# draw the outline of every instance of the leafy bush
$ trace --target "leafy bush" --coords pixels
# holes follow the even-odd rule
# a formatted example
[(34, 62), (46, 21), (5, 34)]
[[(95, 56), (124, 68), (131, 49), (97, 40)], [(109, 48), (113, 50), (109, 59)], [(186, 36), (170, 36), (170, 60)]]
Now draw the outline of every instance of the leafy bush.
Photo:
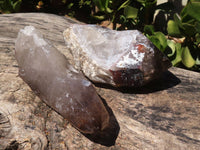
[(170, 36), (177, 37), (184, 37), (184, 40), (180, 48), (174, 48), (176, 49), (172, 50), (176, 52), (175, 58), (173, 61), (175, 66), (181, 62), (188, 68), (192, 68), (195, 69), (200, 70), (200, 1), (198, 0), (191, 0), (181, 12), (180, 16), (177, 14), (174, 15), (174, 20), (170, 20), (168, 23), (168, 29), (167, 29)]
[(198, 0), (190, 0), (186, 6), (185, 6), (181, 12), (180, 17), (178, 14), (174, 14), (174, 20), (170, 20), (169, 19), (167, 28), (168, 34), (169, 35), (168, 40), (166, 37), (163, 33), (159, 32), (155, 32), (153, 26), (149, 25), (150, 26), (145, 26), (144, 31), (146, 35), (154, 44), (159, 49), (163, 52), (167, 54), (171, 61), (174, 66), (179, 66), (189, 68), (192, 70), (200, 71), (200, 1)]
[(153, 20), (153, 18), (155, 11), (159, 6), (156, 6), (157, 0), (134, 0), (136, 1), (128, 0), (123, 0), (119, 1), (115, 0), (93, 0), (94, 3), (98, 8), (97, 12), (92, 16), (98, 18), (96, 19), (106, 20), (110, 20), (113, 24), (113, 29), (117, 29), (117, 24), (119, 25), (118, 29), (122, 30), (123, 29), (138, 29), (143, 31), (144, 25), (151, 24)]
[(188, 3), (181, 12), (180, 15), (174, 13), (173, 20), (168, 20), (167, 27), (168, 37), (163, 34), (163, 32), (155, 31), (153, 25), (153, 18), (156, 10), (161, 10), (165, 13), (171, 11), (171, 6), (169, 2), (163, 4), (157, 5), (157, 0), (134, 0), (136, 1), (128, 0), (61, 0), (34, 0), (36, 1), (28, 0), (0, 0), (0, 13), (25, 12), (32, 12), (37, 11), (57, 14), (62, 15), (66, 14), (77, 19), (86, 23), (100, 23), (103, 21), (109, 21), (113, 25), (113, 29), (123, 30), (126, 29), (137, 29), (143, 32), (156, 46), (160, 50), (166, 54), (169, 58), (174, 66), (183, 66), (192, 70), (200, 71), (200, 0), (188, 0)]
[(113, 29), (127, 29), (136, 29), (143, 30), (144, 25), (152, 23), (155, 10), (160, 6), (156, 6), (157, 0), (134, 0), (136, 1), (128, 0), (34, 0), (36, 1), (28, 0), (0, 0), (0, 8), (1, 12), (5, 13), (18, 12), (28, 12), (39, 11), (60, 14), (67, 14), (70, 16), (87, 23), (95, 23), (100, 22), (104, 20), (107, 20), (113, 23)]
[(7, 13), (18, 12), (20, 9), (20, 5), (21, 7), (22, 0), (0, 0), (0, 12)]

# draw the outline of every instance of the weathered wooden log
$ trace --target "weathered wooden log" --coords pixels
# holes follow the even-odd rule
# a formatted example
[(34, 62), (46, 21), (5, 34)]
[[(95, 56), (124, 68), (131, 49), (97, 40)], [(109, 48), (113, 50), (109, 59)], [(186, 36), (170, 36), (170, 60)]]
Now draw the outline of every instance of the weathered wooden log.
[(148, 84), (147, 86), (139, 88), (120, 88), (107, 87), (104, 85), (95, 85), (98, 93), (102, 98), (110, 113), (114, 127), (109, 131), (113, 138), (103, 137), (93, 137), (82, 134), (71, 126), (66, 120), (48, 106), (34, 94), (28, 86), (18, 76), (18, 66), (14, 56), (14, 44), (18, 31), (26, 25), (32, 25), (39, 29), (52, 44), (67, 57), (73, 65), (72, 57), (67, 49), (62, 36), (62, 32), (72, 23), (79, 23), (70, 19), (50, 14), (31, 13), (25, 14), (18, 14), (0, 15), (0, 138), (0, 149), (32, 149), (36, 150), (49, 149), (87, 149), (125, 149), (129, 150), (136, 149), (199, 149), (200, 145), (200, 74), (182, 69), (176, 68), (172, 68), (163, 74), (161, 78)]

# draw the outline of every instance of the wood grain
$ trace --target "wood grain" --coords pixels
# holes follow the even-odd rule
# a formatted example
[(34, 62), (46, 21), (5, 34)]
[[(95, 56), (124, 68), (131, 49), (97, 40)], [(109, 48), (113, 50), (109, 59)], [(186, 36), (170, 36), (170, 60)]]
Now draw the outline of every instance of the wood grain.
[(98, 93), (109, 110), (113, 124), (113, 128), (109, 132), (114, 138), (101, 137), (102, 141), (95, 137), (91, 137), (82, 134), (72, 127), (69, 123), (37, 97), (30, 89), (18, 76), (18, 66), (14, 57), (14, 44), (18, 31), (26, 25), (33, 25), (42, 32), (47, 39), (73, 63), (71, 55), (66, 48), (62, 35), (63, 30), (68, 28), (71, 23), (79, 23), (71, 19), (49, 14), (35, 13), (27, 13), (25, 14), (18, 14), (0, 15), (0, 138), (0, 149), (18, 148), (19, 149), (67, 149), (71, 150), (78, 149), (83, 149), (87, 150), (100, 149), (130, 150), (139, 149), (199, 149), (200, 145), (200, 74), (193, 72), (173, 67), (163, 74), (161, 78), (144, 87), (135, 89), (127, 88), (116, 89), (105, 85), (95, 85)]

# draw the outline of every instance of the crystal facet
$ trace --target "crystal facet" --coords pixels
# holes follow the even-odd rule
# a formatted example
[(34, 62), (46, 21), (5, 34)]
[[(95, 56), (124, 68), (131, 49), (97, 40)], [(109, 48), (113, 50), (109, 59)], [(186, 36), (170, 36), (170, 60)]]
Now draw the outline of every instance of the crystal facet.
[(142, 33), (137, 30), (117, 31), (112, 30), (102, 27), (95, 25), (85, 25), (73, 24), (71, 27), (66, 29), (63, 34), (66, 44), (70, 49), (75, 61), (75, 65), (77, 69), (81, 70), (89, 79), (95, 82), (110, 84), (114, 86), (141, 86), (158, 77), (162, 72), (167, 70), (171, 65), (170, 61), (158, 50), (155, 47)]
[(76, 128), (82, 132), (88, 134), (92, 134), (104, 130), (108, 126), (109, 122), (109, 115), (104, 105), (99, 97), (90, 81), (89, 81), (80, 73), (72, 66), (70, 65), (65, 56), (61, 53), (47, 41), (43, 38), (42, 34), (32, 26), (27, 26), (19, 31), (15, 46), (15, 56), (19, 65), (19, 75), (44, 102), (54, 109), (70, 122)]

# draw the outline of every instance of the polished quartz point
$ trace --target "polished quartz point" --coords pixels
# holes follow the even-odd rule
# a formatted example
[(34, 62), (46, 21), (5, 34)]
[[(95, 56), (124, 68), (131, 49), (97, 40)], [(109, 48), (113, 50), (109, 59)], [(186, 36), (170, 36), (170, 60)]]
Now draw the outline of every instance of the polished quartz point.
[(92, 134), (96, 132), (100, 132), (107, 128), (109, 121), (109, 115), (102, 101), (97, 94), (92, 84), (68, 62), (65, 56), (59, 52), (56, 48), (43, 38), (42, 34), (32, 26), (26, 26), (25, 28), (20, 30), (17, 37), (15, 45), (15, 56), (19, 66), (19, 75), (43, 101), (55, 110), (65, 118), (76, 128), (80, 131), (86, 134)]
[(63, 34), (67, 47), (70, 49), (74, 59), (76, 68), (82, 71), (87, 78), (94, 82), (101, 83), (111, 84), (113, 86), (135, 86), (135, 87), (144, 85), (150, 81), (160, 76), (162, 72), (167, 70), (171, 65), (170, 61), (150, 42), (150, 40), (137, 30), (117, 31), (95, 25), (86, 25), (74, 24), (65, 30)]

